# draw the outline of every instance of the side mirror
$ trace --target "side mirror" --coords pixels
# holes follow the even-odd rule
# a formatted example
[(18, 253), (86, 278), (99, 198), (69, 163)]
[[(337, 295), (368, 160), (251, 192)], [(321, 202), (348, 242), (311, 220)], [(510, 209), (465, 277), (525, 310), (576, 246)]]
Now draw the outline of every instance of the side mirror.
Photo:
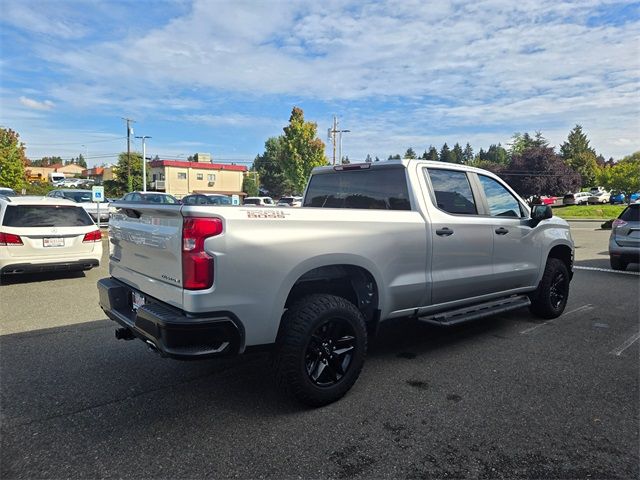
[(547, 205), (533, 205), (531, 213), (531, 218), (536, 226), (540, 221), (547, 219), (552, 218), (553, 215), (551, 207)]

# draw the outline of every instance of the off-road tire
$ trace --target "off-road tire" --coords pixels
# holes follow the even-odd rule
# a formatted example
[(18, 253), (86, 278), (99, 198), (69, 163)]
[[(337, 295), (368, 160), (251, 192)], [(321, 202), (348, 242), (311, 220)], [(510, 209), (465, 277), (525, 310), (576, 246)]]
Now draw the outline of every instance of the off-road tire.
[[(536, 291), (530, 295), (531, 304), (529, 308), (532, 313), (537, 316), (546, 319), (551, 319), (559, 317), (563, 312), (567, 303), (569, 291), (570, 276), (566, 265), (562, 260), (555, 258), (548, 258), (545, 267), (544, 273)], [(556, 296), (554, 295), (559, 291), (563, 297), (558, 304)], [(560, 277), (562, 279), (559, 283)]]
[[(312, 294), (299, 300), (284, 313), (273, 358), (273, 365), (277, 386), (283, 393), (309, 406), (318, 407), (334, 402), (344, 396), (357, 380), (363, 366), (367, 347), (367, 335), (365, 322), (361, 313), (354, 305), (344, 298), (327, 294)], [(312, 335), (325, 324), (334, 318), (352, 330), (354, 347), (350, 362), (342, 377), (329, 387), (316, 385), (307, 369), (307, 356), (312, 340)]]
[(613, 270), (618, 270), (622, 271), (626, 270), (627, 266), (627, 264), (622, 258), (610, 256), (610, 265)]

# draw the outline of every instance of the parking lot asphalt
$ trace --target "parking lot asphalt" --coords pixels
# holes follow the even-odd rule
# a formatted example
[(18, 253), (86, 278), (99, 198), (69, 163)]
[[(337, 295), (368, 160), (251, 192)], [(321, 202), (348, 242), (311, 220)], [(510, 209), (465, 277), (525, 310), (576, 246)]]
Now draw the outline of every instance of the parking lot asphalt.
[(637, 264), (626, 274), (608, 272), (607, 232), (597, 230), (599, 223), (571, 223), (576, 245), (576, 270), (565, 315), (545, 323), (523, 309), (455, 328), (439, 328), (404, 319), (385, 323), (373, 342), (360, 379), (342, 401), (313, 411), (282, 398), (274, 389), (266, 354), (198, 362), (179, 362), (148, 353), (141, 342), (116, 341), (113, 334), (115, 324), (105, 318), (97, 305), (96, 280), (107, 275), (106, 265), (85, 274), (15, 279), (0, 287), (0, 477), (5, 478), (93, 478), (98, 477), (227, 478), (639, 478), (639, 383), (638, 379), (640, 278)]

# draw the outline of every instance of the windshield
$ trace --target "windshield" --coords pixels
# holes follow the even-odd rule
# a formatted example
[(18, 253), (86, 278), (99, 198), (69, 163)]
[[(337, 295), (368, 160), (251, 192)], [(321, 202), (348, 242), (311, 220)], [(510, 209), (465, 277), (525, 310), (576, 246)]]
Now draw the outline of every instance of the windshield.
[(0, 195), (9, 196), (15, 196), (17, 195), (15, 191), (13, 189), (5, 188), (0, 188)]
[(294, 198), (292, 197), (282, 197), (279, 201), (279, 203), (285, 203), (290, 205), (291, 204), (294, 202)]
[(258, 199), (245, 199), (243, 203), (246, 205), (258, 205), (260, 204), (260, 200)]
[(90, 203), (92, 200), (91, 191), (78, 191), (76, 192), (63, 192), (64, 198), (72, 200), (79, 203)]
[(3, 226), (20, 227), (52, 227), (85, 226), (92, 225), (93, 221), (82, 207), (69, 206), (20, 205), (16, 206), (8, 205), (3, 220)]

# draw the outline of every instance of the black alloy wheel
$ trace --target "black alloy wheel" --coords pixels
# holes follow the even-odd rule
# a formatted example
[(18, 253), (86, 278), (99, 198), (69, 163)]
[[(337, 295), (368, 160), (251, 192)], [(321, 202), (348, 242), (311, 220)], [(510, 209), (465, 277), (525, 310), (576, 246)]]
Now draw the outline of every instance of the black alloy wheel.
[(550, 302), (554, 309), (559, 308), (563, 301), (565, 301), (568, 290), (568, 279), (563, 271), (558, 271), (553, 278), (550, 285)]
[(322, 387), (332, 386), (340, 381), (348, 371), (357, 347), (355, 333), (352, 327), (346, 320), (338, 318), (328, 320), (317, 328), (311, 337), (306, 349), (305, 360), (305, 367), (311, 381), (316, 385)]

